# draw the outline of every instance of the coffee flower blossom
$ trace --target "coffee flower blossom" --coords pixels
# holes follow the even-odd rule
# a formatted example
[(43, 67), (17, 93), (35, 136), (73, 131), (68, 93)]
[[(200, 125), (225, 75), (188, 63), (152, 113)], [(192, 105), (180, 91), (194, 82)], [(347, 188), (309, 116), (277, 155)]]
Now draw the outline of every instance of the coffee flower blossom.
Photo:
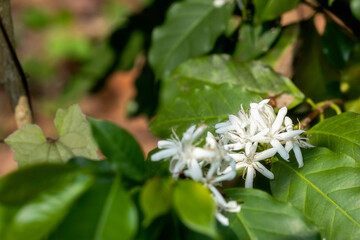
[[(239, 212), (241, 208), (236, 201), (226, 201), (224, 197), (218, 189), (224, 181), (229, 181), (235, 178), (238, 172), (242, 172), (246, 188), (252, 188), (254, 179), (257, 172), (270, 179), (274, 179), (274, 174), (264, 166), (261, 162), (274, 157), (278, 153), (282, 159), (289, 161), (289, 152), (293, 151), (300, 168), (303, 166), (303, 159), (300, 148), (314, 147), (306, 142), (306, 138), (301, 136), (306, 131), (302, 130), (294, 130), (293, 122), (287, 115), (287, 107), (281, 108), (276, 115), (273, 108), (268, 104), (270, 99), (266, 99), (258, 103), (251, 103), (249, 111), (245, 111), (242, 106), (237, 115), (229, 115), (229, 120), (215, 125), (216, 132), (219, 136), (215, 136), (208, 131), (204, 141), (201, 138), (206, 129), (206, 125), (200, 125), (197, 129), (195, 125), (187, 129), (180, 140), (174, 131), (172, 137), (167, 140), (162, 140), (158, 142), (158, 148), (162, 150), (150, 156), (152, 161), (156, 161), (170, 159), (169, 169), (175, 179), (181, 174), (195, 181), (200, 182), (209, 189), (213, 197), (217, 207), (216, 219), (224, 225), (228, 225), (229, 221), (223, 214), (223, 212)], [(199, 146), (201, 142), (205, 142), (202, 147)]]

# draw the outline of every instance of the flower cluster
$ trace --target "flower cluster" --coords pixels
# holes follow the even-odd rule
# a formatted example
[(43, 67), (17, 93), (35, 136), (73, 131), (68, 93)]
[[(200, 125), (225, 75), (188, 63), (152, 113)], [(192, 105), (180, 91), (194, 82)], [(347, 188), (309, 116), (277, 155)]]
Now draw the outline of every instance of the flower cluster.
[(232, 212), (240, 212), (240, 207), (236, 201), (226, 201), (217, 188), (224, 181), (228, 181), (235, 178), (238, 170), (242, 170), (243, 176), (246, 175), (245, 182), (245, 188), (253, 188), (253, 180), (257, 171), (270, 179), (274, 178), (274, 174), (259, 162), (268, 159), (274, 156), (278, 153), (284, 160), (288, 161), (290, 151), (293, 150), (300, 168), (303, 166), (303, 160), (300, 148), (309, 147), (313, 147), (305, 141), (307, 139), (300, 136), (306, 131), (300, 130), (294, 130), (292, 120), (286, 116), (287, 112), (287, 107), (281, 108), (276, 116), (272, 107), (268, 104), (269, 100), (267, 99), (257, 103), (251, 103), (249, 112), (245, 112), (242, 106), (237, 115), (229, 115), (229, 120), (215, 125), (216, 131), (220, 136), (215, 137), (212, 133), (207, 132), (204, 145), (200, 148), (201, 138), (206, 129), (206, 125), (200, 125), (197, 129), (195, 125), (190, 127), (183, 135), (181, 141), (174, 131), (171, 139), (158, 141), (158, 148), (162, 150), (150, 156), (152, 161), (158, 161), (162, 159), (171, 159), (169, 169), (173, 177), (177, 179), (181, 173), (196, 181), (201, 182), (210, 190), (217, 205), (218, 210), (216, 216), (219, 221), (224, 225), (229, 225), (228, 219), (222, 213), (223, 211)]

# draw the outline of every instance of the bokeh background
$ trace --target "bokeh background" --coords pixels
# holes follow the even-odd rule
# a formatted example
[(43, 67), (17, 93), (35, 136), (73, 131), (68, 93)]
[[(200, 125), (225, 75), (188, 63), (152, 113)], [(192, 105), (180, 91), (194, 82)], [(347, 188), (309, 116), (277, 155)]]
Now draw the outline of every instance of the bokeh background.
[[(158, 1), (160, 5), (149, 8), (150, 0), (65, 0), (61, 1), (53, 0), (12, 0), (12, 13), (16, 43), (16, 49), (24, 70), (27, 75), (35, 113), (35, 121), (43, 130), (48, 137), (56, 136), (53, 120), (57, 108), (66, 107), (73, 103), (79, 102), (84, 113), (91, 116), (112, 121), (123, 127), (133, 134), (143, 148), (145, 154), (155, 147), (158, 139), (148, 131), (148, 124), (156, 108), (156, 101), (152, 104), (150, 109), (141, 109), (141, 101), (148, 101), (136, 96), (138, 91), (136, 81), (143, 81), (141, 86), (145, 86), (141, 94), (150, 94), (149, 100), (155, 98), (157, 89), (153, 89), (154, 83), (147, 89), (146, 81), (154, 81), (154, 76), (147, 76), (144, 52), (149, 48), (152, 28), (157, 25), (161, 24), (164, 19), (164, 9), (174, 1), (170, 0)], [(8, 97), (4, 87), (0, 85), (0, 140), (5, 138), (17, 129)], [(281, 24), (285, 26), (312, 17), (315, 12), (308, 6), (301, 3), (299, 7), (284, 14), (281, 19)], [(17, 165), (13, 160), (13, 152), (4, 144), (0, 143), (0, 176), (16, 169)], [(293, 57), (291, 52), (283, 56), (281, 63), (274, 69), (285, 75), (291, 75), (292, 69), (289, 59)], [(322, 34), (325, 24), (325, 18), (319, 13), (314, 18), (318, 32)], [(144, 73), (139, 79), (140, 72)]]

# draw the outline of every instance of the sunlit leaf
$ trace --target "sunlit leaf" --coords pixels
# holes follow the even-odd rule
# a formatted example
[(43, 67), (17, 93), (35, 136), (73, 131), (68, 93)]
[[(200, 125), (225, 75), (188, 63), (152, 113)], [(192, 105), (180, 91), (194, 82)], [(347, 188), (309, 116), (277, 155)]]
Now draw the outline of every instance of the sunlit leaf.
[(275, 176), (275, 180), (271, 182), (271, 188), (274, 195), (277, 199), (290, 203), (304, 212), (307, 217), (318, 226), (323, 238), (329, 239), (358, 239), (360, 235), (360, 167), (359, 163), (352, 158), (345, 154), (339, 154), (325, 148), (317, 148), (306, 150), (302, 150), (304, 158), (304, 167), (299, 169), (294, 158), (290, 162), (280, 161), (273, 164), (272, 171)]
[(52, 139), (46, 138), (40, 128), (36, 125), (26, 124), (20, 129), (15, 132), (5, 139), (5, 142), (15, 151), (15, 160), (22, 166), (30, 164), (45, 162), (66, 162), (71, 158), (77, 156), (88, 157), (86, 158), (97, 159), (97, 147), (92, 137), (90, 126), (85, 116), (81, 111), (79, 105), (73, 105), (66, 109), (58, 109), (54, 122), (58, 133), (58, 139)]
[(360, 1), (358, 0), (350, 0), (350, 8), (353, 15), (360, 21)]
[(90, 119), (91, 128), (92, 128), (93, 135), (99, 146), (101, 151), (108, 159), (112, 166), (115, 170), (120, 172), (126, 176), (131, 179), (138, 180), (142, 180), (144, 177), (144, 157), (141, 148), (135, 139), (125, 130), (113, 123), (105, 121)]
[(211, 50), (220, 34), (226, 30), (228, 21), (230, 17), (230, 13), (232, 8), (228, 5), (218, 8), (213, 5), (213, 1), (205, 0), (187, 0), (182, 2), (173, 4), (169, 9), (167, 13), (167, 17), (165, 22), (162, 26), (155, 29), (152, 35), (152, 46), (149, 53), (149, 61), (156, 73), (157, 77), (162, 77), (170, 75), (175, 68), (182, 62), (190, 58), (200, 56)]
[(241, 201), (241, 212), (234, 214), (228, 214), (230, 222), (230, 227), (236, 234), (239, 239), (272, 239), (276, 240), (281, 239), (321, 239), (316, 227), (305, 217), (302, 212), (296, 209), (289, 204), (277, 200), (267, 193), (259, 190), (254, 189), (234, 188), (234, 189), (225, 189), (226, 194), (233, 200)]
[(299, 4), (300, 0), (254, 0), (255, 10), (255, 14), (258, 19), (262, 21), (271, 20), (275, 19), (281, 16), (281, 14), (296, 7)]
[(93, 182), (93, 177), (88, 173), (70, 168), (63, 165), (36, 165), (19, 170), (1, 179), (0, 184), (0, 238), (3, 240), (20, 240), (27, 239), (31, 240), (44, 239), (62, 220), (75, 200), (89, 188)]
[(209, 190), (200, 183), (188, 180), (178, 181), (175, 187), (173, 203), (176, 211), (181, 221), (189, 228), (197, 232), (210, 236), (214, 237), (216, 235), (215, 208), (215, 203), (211, 195)]
[(147, 181), (142, 190), (140, 196), (140, 204), (145, 216), (143, 225), (147, 226), (156, 218), (161, 215), (165, 214), (169, 209), (171, 205), (172, 201), (172, 183), (171, 179), (154, 178)]
[(98, 182), (83, 195), (74, 205), (71, 210), (57, 230), (50, 235), (49, 239), (53, 240), (74, 239), (90, 239), (103, 240), (132, 239), (137, 230), (138, 222), (137, 210), (129, 195), (120, 185), (119, 178), (111, 179), (112, 182), (104, 180)]
[(347, 112), (327, 119), (324, 121), (319, 123), (312, 128), (308, 131), (311, 141), (312, 145), (326, 147), (338, 153), (344, 153), (348, 155), (357, 161), (360, 161), (360, 114), (355, 113), (351, 112)]

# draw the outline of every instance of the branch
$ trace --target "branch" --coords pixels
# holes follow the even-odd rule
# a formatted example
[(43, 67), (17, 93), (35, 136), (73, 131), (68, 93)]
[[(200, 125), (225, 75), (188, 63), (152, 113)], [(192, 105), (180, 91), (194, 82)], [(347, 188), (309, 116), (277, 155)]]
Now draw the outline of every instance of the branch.
[(9, 0), (0, 0), (0, 82), (4, 83), (6, 90), (9, 94), (12, 108), (14, 112), (15, 118), (18, 128), (19, 128), (26, 123), (32, 123), (33, 119), (33, 113), (30, 100), (30, 94), (25, 75), (16, 54), (14, 47), (14, 40), (12, 28), (10, 5)]
[(339, 99), (332, 99), (334, 100), (329, 100), (325, 101), (322, 105), (318, 107), (309, 114), (306, 118), (301, 121), (300, 125), (301, 129), (303, 129), (307, 127), (316, 117), (324, 113), (324, 112), (327, 108), (332, 107), (333, 104), (339, 105), (343, 105), (343, 100)]

